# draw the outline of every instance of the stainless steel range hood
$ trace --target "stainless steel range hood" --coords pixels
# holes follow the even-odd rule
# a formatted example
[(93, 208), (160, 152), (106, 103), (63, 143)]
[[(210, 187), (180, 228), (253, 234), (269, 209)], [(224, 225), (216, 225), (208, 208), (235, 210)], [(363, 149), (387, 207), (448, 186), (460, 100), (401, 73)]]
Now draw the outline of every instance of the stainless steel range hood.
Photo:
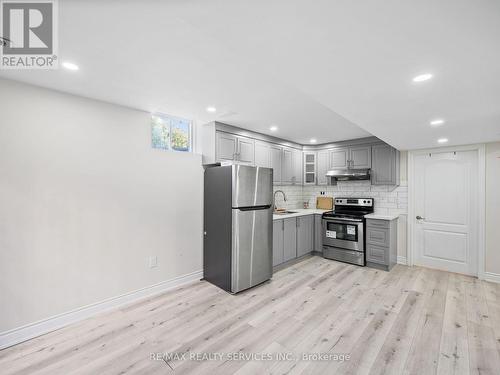
[(370, 169), (346, 169), (342, 170), (329, 170), (326, 175), (327, 177), (331, 179), (332, 184), (334, 184), (338, 181), (342, 181), (365, 180), (370, 180)]

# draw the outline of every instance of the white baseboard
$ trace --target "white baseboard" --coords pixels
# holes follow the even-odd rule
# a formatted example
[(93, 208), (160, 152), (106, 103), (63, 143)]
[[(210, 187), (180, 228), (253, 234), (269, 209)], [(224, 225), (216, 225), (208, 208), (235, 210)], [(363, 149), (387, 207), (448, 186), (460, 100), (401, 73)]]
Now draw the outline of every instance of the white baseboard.
[(398, 264), (407, 265), (407, 258), (402, 256), (398, 256), (397, 258), (397, 262)]
[(500, 283), (500, 274), (489, 272), (484, 272), (484, 280), (491, 282), (498, 283)]
[(0, 333), (0, 350), (8, 347), (36, 337), (90, 317), (102, 312), (117, 308), (126, 304), (148, 297), (159, 294), (189, 282), (201, 279), (204, 275), (202, 270), (164, 281), (156, 284), (114, 297), (70, 311), (30, 324)]

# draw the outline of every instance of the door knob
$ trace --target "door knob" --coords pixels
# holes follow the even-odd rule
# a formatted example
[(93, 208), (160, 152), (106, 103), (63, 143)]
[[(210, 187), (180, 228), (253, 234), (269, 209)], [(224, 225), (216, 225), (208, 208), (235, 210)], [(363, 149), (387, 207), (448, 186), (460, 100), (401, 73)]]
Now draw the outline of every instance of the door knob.
[(424, 220), (425, 218), (418, 215), (416, 217), (417, 220)]

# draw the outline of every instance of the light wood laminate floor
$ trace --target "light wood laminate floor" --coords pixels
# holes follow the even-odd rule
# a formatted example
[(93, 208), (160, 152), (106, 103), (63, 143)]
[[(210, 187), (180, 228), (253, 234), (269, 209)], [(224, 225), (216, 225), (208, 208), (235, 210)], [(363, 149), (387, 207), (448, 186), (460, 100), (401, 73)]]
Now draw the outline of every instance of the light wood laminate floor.
[[(11, 374), (242, 374), (500, 374), (500, 286), (461, 275), (421, 268), (397, 265), (391, 272), (353, 266), (317, 257), (311, 257), (275, 274), (272, 281), (237, 295), (230, 295), (206, 282), (195, 282), (169, 292), (81, 322), (7, 349), (0, 351), (0, 374)], [(349, 360), (303, 360), (303, 354), (350, 355)], [(223, 358), (199, 360), (181, 359), (182, 352), (187, 356), (208, 353), (226, 354)], [(151, 353), (178, 353), (178, 358), (161, 357), (151, 360)], [(262, 356), (261, 360), (233, 360), (240, 355)], [(280, 355), (289, 360), (276, 360)]]

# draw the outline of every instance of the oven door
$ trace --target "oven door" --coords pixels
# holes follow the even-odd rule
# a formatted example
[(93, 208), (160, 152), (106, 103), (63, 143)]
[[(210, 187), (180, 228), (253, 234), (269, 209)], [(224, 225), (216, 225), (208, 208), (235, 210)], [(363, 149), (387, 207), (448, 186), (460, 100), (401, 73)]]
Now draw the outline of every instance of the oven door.
[(340, 219), (331, 218), (327, 219), (323, 219), (323, 245), (358, 251), (364, 251), (364, 225), (362, 221), (353, 221), (346, 219)]

